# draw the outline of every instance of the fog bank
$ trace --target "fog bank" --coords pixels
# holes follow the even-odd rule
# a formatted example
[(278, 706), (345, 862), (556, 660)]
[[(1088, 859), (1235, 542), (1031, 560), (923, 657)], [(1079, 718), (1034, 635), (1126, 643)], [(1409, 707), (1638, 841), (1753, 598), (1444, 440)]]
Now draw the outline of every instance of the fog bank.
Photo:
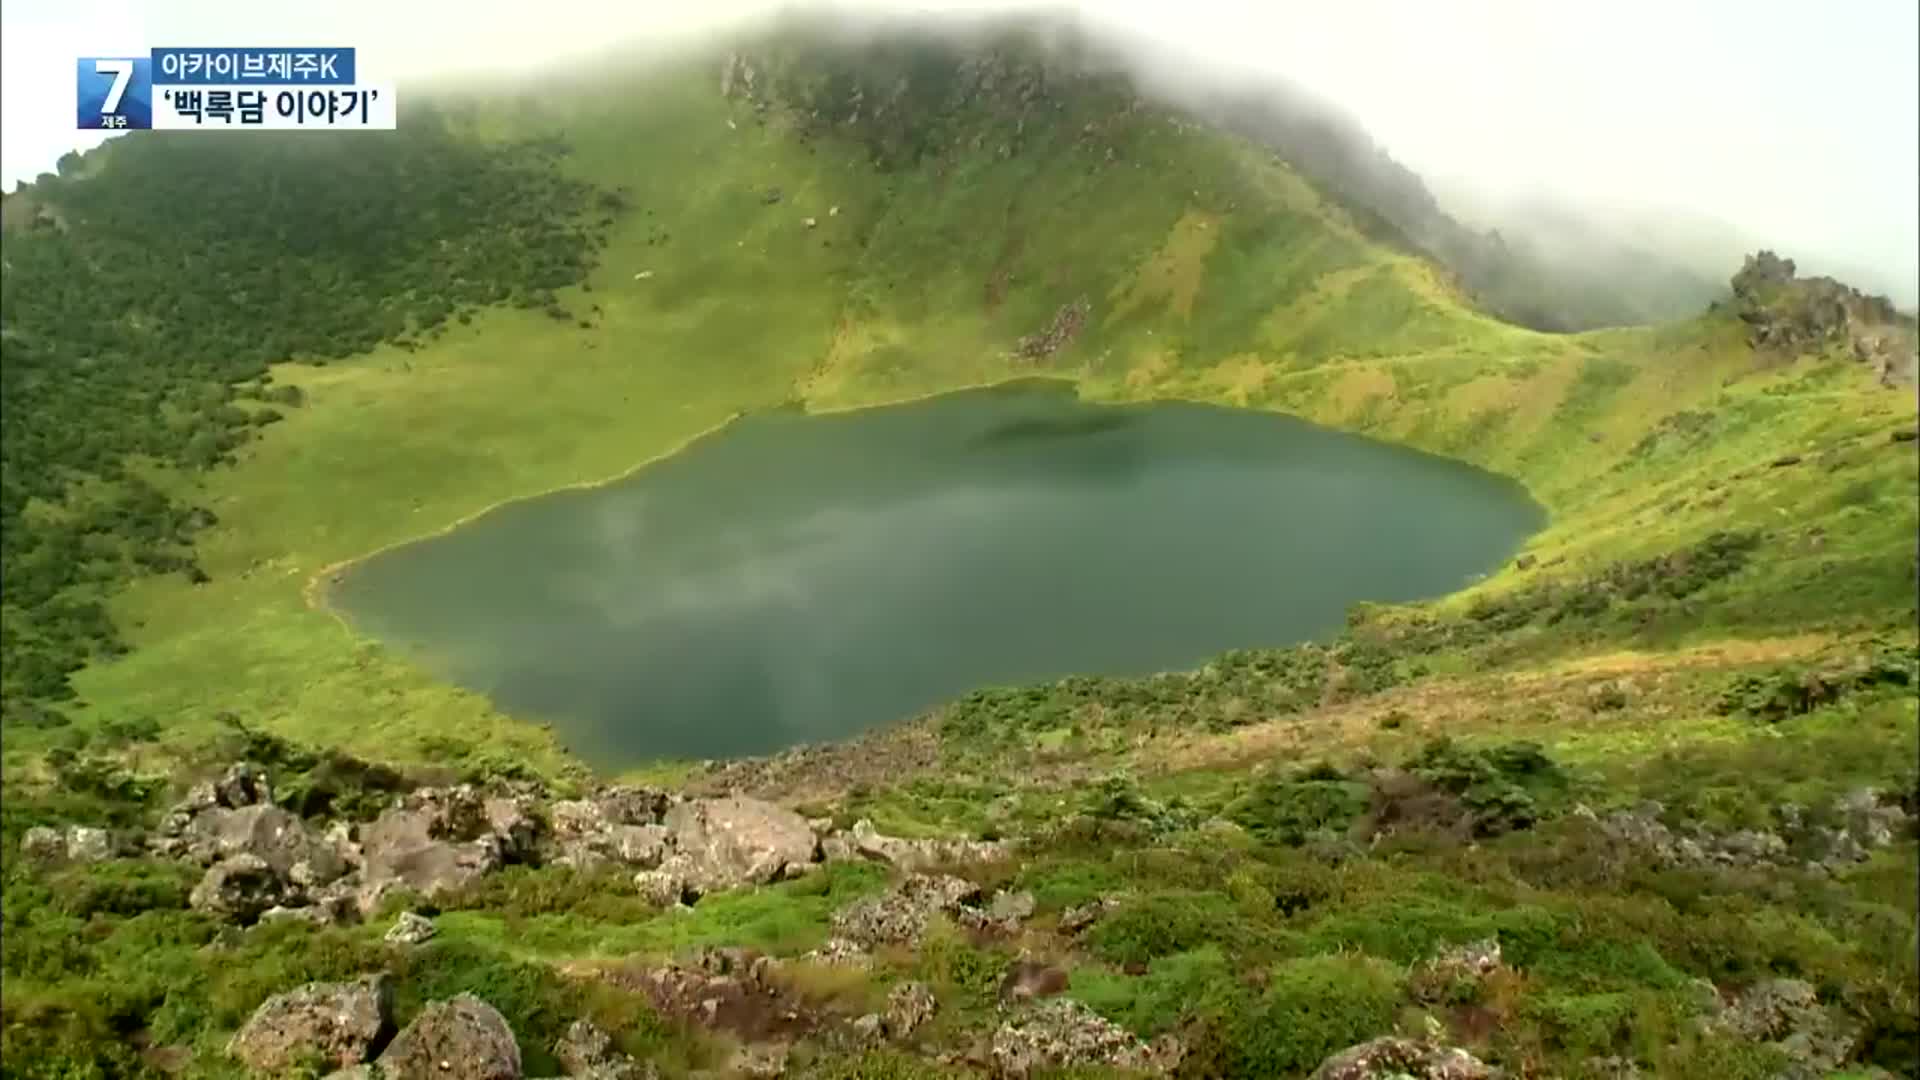
[[(1426, 177), (1449, 210), (1480, 224), (1556, 206), (1606, 230), (1655, 220), (1652, 241), (1690, 248), (1673, 254), (1719, 263), (1721, 246), (1769, 245), (1793, 256), (1808, 273), (1833, 272), (1912, 308), (1920, 299), (1920, 10), (1911, 0), (1852, 0), (1817, 11), (1781, 0), (1540, 4), (1529, 0), (1457, 0), (1445, 4), (1368, 0), (1283, 5), (1210, 0), (1115, 0), (1053, 7), (1154, 42), (1156, 78), (1204, 84), (1235, 76), (1283, 77), (1337, 104), (1398, 159)], [(533, 19), (525, 6), (358, 0), (277, 8), (231, 0), (7, 0), (3, 13), (4, 120), (0, 162), (7, 185), (49, 168), (75, 142), (70, 92), (73, 57), (176, 44), (338, 43), (361, 47), (364, 66), (394, 75), (532, 69), (626, 38), (665, 41), (769, 12), (776, 6), (759, 0), (709, 0), (701, 4), (544, 0)], [(839, 10), (976, 14), (1020, 10), (1024, 5), (944, 0), (917, 3), (853, 0)]]

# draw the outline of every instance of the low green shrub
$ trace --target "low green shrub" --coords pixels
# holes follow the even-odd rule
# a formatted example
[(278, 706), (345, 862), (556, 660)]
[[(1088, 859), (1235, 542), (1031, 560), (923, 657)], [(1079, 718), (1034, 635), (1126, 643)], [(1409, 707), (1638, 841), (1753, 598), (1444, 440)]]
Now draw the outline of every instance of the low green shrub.
[(1288, 961), (1271, 969), (1266, 991), (1226, 1022), (1223, 1056), (1226, 1075), (1276, 1077), (1306, 1074), (1336, 1051), (1390, 1031), (1403, 999), (1399, 984), (1399, 972), (1392, 966), (1370, 958), (1347, 955), (1328, 955)]
[(1173, 1029), (1190, 1017), (1216, 1017), (1232, 1007), (1232, 994), (1236, 984), (1234, 968), (1220, 948), (1211, 946), (1154, 959), (1144, 975), (1132, 976), (1088, 966), (1072, 972), (1070, 993), (1098, 1012), (1145, 1039)]
[(1148, 894), (1126, 901), (1120, 909), (1104, 917), (1088, 932), (1086, 940), (1093, 954), (1114, 964), (1145, 963), (1158, 958), (1214, 945), (1242, 958), (1267, 942), (1263, 928), (1247, 919), (1232, 898), (1221, 893), (1171, 890)]
[(1224, 815), (1261, 839), (1280, 844), (1299, 845), (1318, 835), (1342, 835), (1367, 808), (1367, 785), (1343, 779), (1285, 779), (1263, 782), (1228, 805)]
[(993, 1000), (1007, 966), (1006, 959), (991, 951), (977, 946), (955, 927), (943, 923), (932, 926), (920, 942), (914, 968), (916, 976), (947, 991), (948, 996), (970, 1005), (983, 1005)]
[(1440, 792), (1456, 797), (1469, 816), (1469, 827), (1476, 836), (1491, 836), (1532, 826), (1540, 817), (1542, 801), (1565, 790), (1567, 779), (1537, 744), (1517, 742), (1482, 750), (1469, 749), (1444, 736), (1427, 742), (1404, 766), (1406, 772)]

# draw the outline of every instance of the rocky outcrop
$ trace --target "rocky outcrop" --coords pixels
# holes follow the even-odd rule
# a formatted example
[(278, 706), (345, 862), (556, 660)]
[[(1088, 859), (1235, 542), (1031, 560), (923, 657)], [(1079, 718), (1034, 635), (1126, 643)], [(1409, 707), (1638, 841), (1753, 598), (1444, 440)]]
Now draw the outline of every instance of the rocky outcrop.
[(429, 1004), (393, 1040), (376, 1061), (379, 1072), (392, 1078), (438, 1077), (447, 1080), (521, 1080), (522, 1060), (514, 1034), (501, 1014), (489, 1004), (467, 993), (450, 1000)]
[[(247, 923), (272, 907), (312, 908), (319, 921), (331, 921), (342, 906), (324, 890), (351, 870), (347, 856), (330, 837), (318, 834), (296, 815), (268, 803), (255, 803), (239, 807), (205, 804), (203, 798), (192, 799), (201, 808), (180, 818), (170, 814), (167, 826), (157, 841), (158, 847), (210, 867), (189, 900), (194, 908)], [(265, 781), (250, 774), (240, 774), (247, 786), (238, 790), (250, 793), (265, 790)]]
[(922, 982), (904, 982), (889, 991), (884, 1019), (884, 1031), (892, 1039), (906, 1039), (936, 1014), (938, 1002), (930, 986)]
[(979, 887), (964, 879), (948, 875), (910, 874), (886, 893), (854, 902), (834, 913), (830, 923), (835, 936), (863, 948), (889, 944), (916, 944), (936, 916), (957, 914), (963, 909), (977, 905), (980, 895)]
[(1005, 842), (931, 838), (907, 839), (880, 834), (869, 819), (860, 819), (845, 836), (856, 854), (911, 872), (922, 871), (941, 866), (954, 866), (990, 861), (1004, 857), (1009, 849)]
[(360, 1064), (391, 1028), (391, 994), (385, 975), (376, 975), (345, 983), (311, 983), (293, 991), (274, 996), (259, 1006), (228, 1043), (228, 1053), (255, 1071), (279, 1076), (316, 1059), (329, 1068), (341, 1069)]
[[(488, 872), (514, 862), (551, 862), (591, 870), (622, 866), (648, 871), (671, 861), (670, 876), (657, 890), (673, 896), (771, 881), (803, 871), (816, 857), (817, 843), (803, 820), (786, 810), (751, 799), (681, 800), (659, 791), (612, 786), (583, 799), (556, 801), (545, 807), (536, 793), (488, 793), (470, 786), (416, 789), (369, 823), (334, 822), (324, 833), (272, 802), (265, 772), (243, 763), (230, 768), (220, 782), (197, 785), (167, 816), (151, 850), (210, 866), (195, 906), (247, 922), (273, 907), (306, 911), (318, 921), (370, 913), (390, 894), (403, 890), (430, 897), (466, 886)], [(64, 856), (73, 845), (56, 834), (29, 836), (29, 850)]]
[(1609, 838), (1632, 847), (1657, 864), (1671, 866), (1781, 866), (1798, 864), (1810, 872), (1837, 873), (1870, 857), (1872, 850), (1887, 846), (1913, 828), (1913, 820), (1898, 800), (1898, 795), (1861, 788), (1841, 797), (1823, 814), (1824, 825), (1795, 803), (1777, 807), (1778, 830), (1740, 830), (1718, 833), (1696, 826), (1670, 827), (1661, 820), (1667, 809), (1658, 801), (1645, 801), (1629, 809), (1616, 810), (1603, 817), (1584, 807), (1575, 807), (1574, 816), (1595, 823)]
[(1015, 354), (1022, 359), (1039, 360), (1050, 356), (1075, 340), (1084, 326), (1090, 311), (1089, 301), (1083, 297), (1059, 308), (1046, 328), (1036, 333), (1022, 336), (1015, 345)]
[(133, 848), (125, 838), (103, 828), (79, 825), (70, 825), (61, 830), (46, 826), (33, 826), (22, 832), (21, 851), (27, 858), (46, 861), (98, 862), (130, 852)]
[(1749, 257), (1732, 281), (1734, 311), (1748, 327), (1748, 339), (1755, 349), (1791, 358), (1838, 348), (1871, 367), (1884, 385), (1914, 381), (1917, 334), (1914, 318), (1901, 314), (1886, 297), (1866, 295), (1829, 277), (1798, 278), (1794, 261), (1763, 250)]
[(998, 1027), (991, 1040), (991, 1061), (995, 1076), (1023, 1080), (1037, 1072), (1089, 1068), (1119, 1069), (1158, 1074), (1171, 1072), (1183, 1057), (1178, 1042), (1165, 1036), (1150, 1046), (1072, 998), (1050, 998)]
[[(208, 868), (193, 901), (195, 908), (246, 923), (269, 915), (323, 923), (369, 916), (397, 892), (430, 898), (466, 887), (493, 870), (515, 863), (554, 864), (590, 872), (633, 871), (633, 888), (663, 906), (695, 902), (704, 893), (792, 879), (829, 856), (878, 860), (908, 871), (1000, 858), (1008, 849), (1000, 842), (885, 836), (864, 820), (842, 833), (764, 800), (738, 796), (695, 798), (635, 786), (608, 786), (578, 798), (549, 800), (542, 788), (526, 784), (487, 789), (467, 785), (415, 788), (370, 821), (332, 820), (323, 828), (276, 804), (264, 769), (238, 762), (218, 780), (197, 784), (172, 808), (145, 847), (154, 854), (191, 860)], [(21, 848), (35, 858), (107, 857), (118, 843), (104, 831), (75, 826), (63, 833), (43, 827), (28, 830)], [(1032, 913), (1031, 896), (997, 897), (993, 908), (964, 913), (977, 929), (1009, 929)]]
[(1782, 1078), (1813, 1080), (1826, 1075), (1849, 1059), (1859, 1039), (1859, 1029), (1837, 1012), (1820, 1004), (1814, 986), (1798, 979), (1772, 979), (1754, 985), (1705, 1021), (1707, 1027), (1775, 1048), (1793, 1064)]
[(605, 1080), (648, 1080), (658, 1075), (651, 1064), (643, 1064), (616, 1049), (612, 1037), (591, 1021), (582, 1019), (571, 1024), (553, 1048), (554, 1056), (568, 1076)]
[(1599, 819), (1589, 811), (1583, 811), (1614, 839), (1639, 848), (1661, 865), (1721, 865), (1725, 867), (1781, 867), (1798, 864), (1806, 871), (1832, 875), (1865, 860), (1877, 849), (1910, 832), (1914, 823), (1896, 792), (1875, 792), (1870, 788), (1861, 788), (1834, 800), (1823, 815), (1813, 815), (1795, 803), (1783, 803), (1775, 810), (1779, 829), (1751, 828), (1722, 833), (1692, 825), (1669, 829), (1660, 819), (1668, 810), (1653, 800)]
[(1503, 1074), (1462, 1049), (1397, 1037), (1382, 1037), (1340, 1052), (1321, 1063), (1309, 1080), (1495, 1080)]

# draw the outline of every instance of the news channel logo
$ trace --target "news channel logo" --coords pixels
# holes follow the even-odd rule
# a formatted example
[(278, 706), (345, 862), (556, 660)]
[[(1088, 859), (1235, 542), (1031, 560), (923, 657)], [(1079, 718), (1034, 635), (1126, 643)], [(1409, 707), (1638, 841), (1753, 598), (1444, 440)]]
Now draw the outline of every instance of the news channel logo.
[(78, 128), (84, 130), (136, 130), (152, 128), (152, 62), (150, 57), (83, 57), (78, 60), (76, 95)]
[(330, 47), (155, 48), (145, 57), (79, 57), (76, 89), (77, 125), (81, 130), (334, 129), (391, 130), (397, 128), (397, 97), (391, 83), (359, 83), (355, 49)]

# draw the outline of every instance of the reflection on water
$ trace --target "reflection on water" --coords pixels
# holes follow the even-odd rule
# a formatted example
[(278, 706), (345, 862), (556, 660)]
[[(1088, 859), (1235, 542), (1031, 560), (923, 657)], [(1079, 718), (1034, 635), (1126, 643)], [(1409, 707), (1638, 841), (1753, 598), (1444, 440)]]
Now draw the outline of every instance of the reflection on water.
[(1515, 484), (1457, 463), (1317, 428), (1287, 417), (1182, 404), (1101, 408), (1044, 385), (968, 392), (903, 406), (813, 418), (787, 411), (752, 417), (618, 483), (511, 504), (446, 535), (384, 553), (350, 572), (333, 599), (357, 626), (513, 712), (552, 721), (575, 749), (609, 768), (660, 756), (724, 757), (843, 737), (986, 685), (1084, 673), (1131, 673), (1189, 666), (1227, 648), (1283, 644), (1335, 631), (1355, 600), (1405, 601), (1448, 591), (1495, 565), (1543, 520)]

